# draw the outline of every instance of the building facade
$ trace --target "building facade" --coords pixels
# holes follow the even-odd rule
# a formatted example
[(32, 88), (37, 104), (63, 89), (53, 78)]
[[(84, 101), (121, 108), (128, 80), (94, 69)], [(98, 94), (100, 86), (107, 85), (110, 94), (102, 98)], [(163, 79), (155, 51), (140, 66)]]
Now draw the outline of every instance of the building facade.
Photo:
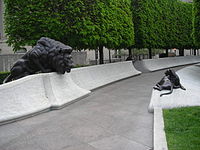
[(5, 35), (4, 34), (4, 28), (3, 21), (4, 7), (3, 0), (0, 0), (0, 39), (4, 39)]

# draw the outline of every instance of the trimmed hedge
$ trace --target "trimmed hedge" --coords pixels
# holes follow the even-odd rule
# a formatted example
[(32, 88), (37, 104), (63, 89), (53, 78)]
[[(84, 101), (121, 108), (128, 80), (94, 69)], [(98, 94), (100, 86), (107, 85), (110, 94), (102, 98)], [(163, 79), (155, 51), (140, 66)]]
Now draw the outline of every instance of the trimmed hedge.
[(132, 6), (133, 8), (133, 19), (135, 27), (135, 40), (136, 42), (135, 47), (142, 48), (179, 48), (181, 47), (186, 48), (193, 47), (193, 41), (191, 36), (192, 30), (192, 4), (179, 1), (175, 0), (133, 0)]
[(200, 47), (200, 1), (198, 0), (193, 0), (193, 37), (195, 45), (195, 46)]
[(100, 46), (104, 46), (108, 48), (125, 48), (129, 46), (134, 44), (134, 31), (132, 19), (132, 13), (130, 7), (130, 0), (78, 0), (68, 1), (58, 0), (54, 1), (42, 0), (25, 0), (5, 0), (5, 21), (6, 33), (8, 36), (8, 43), (13, 46), (15, 51), (26, 45), (34, 45), (39, 38), (43, 36), (49, 37), (60, 41), (73, 47), (79, 49), (96, 49)]
[(193, 5), (191, 3), (178, 1), (175, 6), (176, 7), (176, 11), (174, 13), (176, 14), (175, 21), (176, 22), (175, 27), (176, 34), (174, 35), (177, 36), (172, 39), (176, 39), (176, 43), (175, 41), (173, 46), (172, 44), (173, 47), (182, 48), (194, 48), (194, 42), (192, 36), (192, 32), (193, 28), (192, 23), (192, 9)]
[[(162, 48), (166, 49), (173, 48), (190, 48), (194, 47), (193, 41), (191, 36), (192, 30), (192, 4), (179, 1), (180, 0), (79, 0), (67, 1), (59, 0), (55, 1), (39, 0), (26, 0), (5, 0), (5, 26), (8, 37), (8, 44), (13, 46), (15, 51), (26, 45), (34, 45), (39, 38), (43, 36), (49, 37), (60, 41), (77, 49), (99, 49), (101, 60), (103, 57), (103, 46), (112, 49), (128, 48), (130, 46), (138, 48)], [(199, 29), (196, 26), (194, 34), (197, 39)], [(193, 23), (197, 25), (198, 27), (198, 23)]]
[(0, 72), (0, 84), (2, 84), (4, 80), (10, 73), (11, 72)]

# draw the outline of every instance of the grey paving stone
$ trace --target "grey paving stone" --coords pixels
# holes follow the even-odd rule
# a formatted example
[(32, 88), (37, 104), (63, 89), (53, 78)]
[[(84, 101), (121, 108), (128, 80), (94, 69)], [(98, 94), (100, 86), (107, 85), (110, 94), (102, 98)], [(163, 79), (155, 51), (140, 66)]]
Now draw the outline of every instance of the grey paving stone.
[(82, 144), (80, 145), (76, 145), (68, 147), (63, 148), (62, 150), (98, 150), (92, 146), (88, 144)]
[(149, 147), (152, 147), (153, 145), (153, 129), (151, 129), (143, 127), (133, 127), (126, 132), (121, 133), (122, 136), (127, 137), (127, 138), (143, 145), (145, 145)]
[(90, 142), (96, 140), (112, 135), (112, 133), (107, 130), (103, 129), (105, 128), (100, 127), (97, 125), (91, 122), (88, 122), (87, 120), (83, 120), (81, 121), (77, 124), (73, 124), (73, 127), (69, 129), (67, 128), (65, 129), (64, 127), (64, 130), (68, 130), (67, 133), (71, 135), (73, 137), (79, 140), (79, 141), (86, 142)]
[(3, 150), (42, 150), (42, 148), (40, 147), (35, 143), (31, 141), (20, 141), (22, 142), (12, 143), (12, 141), (9, 145), (1, 146), (0, 149)]
[(133, 141), (131, 141), (123, 137), (118, 136), (116, 135), (117, 136), (112, 136), (107, 138), (101, 139), (101, 140), (89, 143), (91, 145), (99, 150), (146, 150), (149, 148)]
[[(10, 141), (10, 142), (0, 146), (0, 149), (12, 149), (16, 147), (16, 150), (21, 150), (21, 148), (32, 147), (32, 145), (34, 145), (42, 149), (43, 150), (58, 150), (64, 147), (74, 145), (82, 143), (76, 139), (69, 134), (60, 127), (54, 126), (55, 127), (50, 126), (46, 125), (48, 126), (40, 126), (37, 128), (32, 128), (32, 130), (25, 129), (26, 131), (27, 132), (20, 136), (19, 136), (16, 138)], [(17, 131), (18, 130), (14, 131), (17, 132)]]
[(7, 144), (11, 143), (11, 142), (19, 137), (23, 136), (23, 135), (27, 133), (16, 123), (11, 123), (13, 124), (9, 124), (1, 126), (0, 127), (0, 148), (1, 150), (1, 146)]

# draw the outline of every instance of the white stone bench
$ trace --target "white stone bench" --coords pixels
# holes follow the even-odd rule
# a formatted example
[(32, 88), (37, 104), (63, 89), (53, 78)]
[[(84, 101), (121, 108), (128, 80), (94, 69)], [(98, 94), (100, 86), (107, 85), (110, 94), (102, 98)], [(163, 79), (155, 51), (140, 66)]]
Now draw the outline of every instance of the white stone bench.
[(76, 69), (72, 69), (71, 73), (67, 73), (63, 75), (59, 75), (56, 73), (49, 73), (32, 75), (1, 85), (0, 86), (0, 124), (1, 124), (27, 117), (46, 111), (53, 109), (58, 109), (75, 101), (83, 97), (88, 95), (91, 91), (90, 90), (104, 85), (109, 83), (123, 79), (129, 77), (140, 74), (140, 72), (136, 70), (131, 62), (123, 62), (121, 63), (117, 63), (86, 67)]
[(90, 93), (90, 91), (82, 88), (77, 85), (72, 81), (70, 72), (65, 74), (66, 75), (60, 75), (56, 73), (49, 73), (44, 79), (44, 83), (46, 94), (47, 95), (51, 105), (51, 109), (59, 109), (64, 106), (69, 104), (85, 96)]
[(149, 112), (153, 112), (154, 108), (158, 107), (160, 108), (167, 109), (179, 107), (196, 106), (200, 106), (200, 67), (198, 66), (193, 65), (182, 69), (178, 71), (177, 72), (177, 73), (180, 78), (181, 83), (186, 89), (185, 91), (181, 89), (174, 89), (174, 91), (169, 95), (165, 95), (161, 97), (160, 96), (161, 93), (169, 92), (167, 91), (162, 91), (152, 90), (152, 94), (151, 99), (149, 106)]
[(141, 61), (143, 62), (141, 62), (144, 68), (150, 71), (154, 71), (168, 68), (173, 67), (184, 65), (191, 64), (200, 63), (200, 56), (186, 56), (182, 57), (171, 57), (155, 59), (146, 59)]
[(119, 80), (137, 75), (141, 74), (141, 72), (137, 71), (134, 67), (132, 63), (132, 61), (127, 61), (125, 62), (113, 63), (109, 64), (99, 65), (94, 66), (86, 67), (81, 68), (73, 69), (71, 73), (71, 76), (74, 82), (79, 86), (88, 90), (92, 90), (102, 86)]
[(2, 85), (0, 85), (0, 124), (5, 123), (10, 121), (14, 121), (21, 118), (31, 116), (38, 113), (52, 109), (58, 109), (90, 93), (90, 91), (81, 88), (76, 85), (71, 79), (70, 74), (60, 75), (56, 73), (48, 73), (44, 74), (31, 75)]
[(43, 74), (38, 74), (40, 75), (37, 75), (25, 77), (16, 81), (15, 81), (1, 85), (0, 86), (0, 122), (8, 121), (11, 120), (36, 113), (50, 108), (51, 105), (48, 100), (46, 96), (43, 81)]

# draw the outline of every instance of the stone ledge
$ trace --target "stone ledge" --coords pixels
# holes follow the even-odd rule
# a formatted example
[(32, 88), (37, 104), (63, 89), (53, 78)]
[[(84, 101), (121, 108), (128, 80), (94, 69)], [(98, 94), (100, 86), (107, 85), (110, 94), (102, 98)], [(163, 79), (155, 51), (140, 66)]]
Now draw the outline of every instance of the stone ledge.
[(158, 107), (154, 108), (154, 150), (168, 150), (166, 136), (164, 129), (164, 126), (163, 113), (162, 109)]
[(72, 69), (71, 76), (73, 81), (79, 86), (88, 90), (93, 90), (100, 87), (116, 81), (137, 75), (141, 74), (142, 73), (137, 70), (136, 70), (132, 63), (132, 61), (128, 61), (124, 62), (114, 63), (109, 64), (99, 65), (87, 67)]
[(1, 96), (0, 103), (0, 124), (21, 118), (32, 116), (40, 112), (49, 110), (54, 109), (59, 109), (65, 105), (70, 104), (75, 101), (81, 97), (88, 95), (90, 91), (80, 88), (71, 80), (70, 74), (60, 75), (53, 73), (46, 73), (44, 74), (40, 74), (32, 75), (1, 85), (0, 86), (0, 98)]
[(142, 66), (148, 70), (151, 71), (155, 71), (164, 69), (178, 66), (186, 65), (191, 64), (200, 63), (200, 56), (185, 56), (183, 57), (169, 57), (165, 58), (153, 59), (142, 60)]
[(45, 73), (32, 75), (1, 85), (0, 86), (0, 124), (1, 124), (22, 118), (25, 118), (39, 113), (40, 112), (46, 111), (54, 109), (59, 109), (76, 101), (86, 96), (91, 92), (90, 90), (125, 78), (140, 74), (133, 66), (132, 62), (124, 62), (120, 63), (117, 63), (87, 67), (80, 68), (76, 69), (72, 69), (71, 73), (67, 73), (63, 75), (59, 75), (56, 73)]

